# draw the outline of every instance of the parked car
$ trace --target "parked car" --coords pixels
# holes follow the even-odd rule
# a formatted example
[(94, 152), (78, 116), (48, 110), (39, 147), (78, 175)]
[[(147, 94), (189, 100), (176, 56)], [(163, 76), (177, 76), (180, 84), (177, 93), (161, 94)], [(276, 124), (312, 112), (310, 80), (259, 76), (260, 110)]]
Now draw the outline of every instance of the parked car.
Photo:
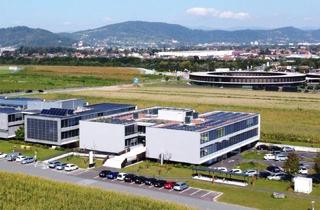
[(166, 189), (170, 189), (169, 190), (173, 189), (176, 183), (177, 182), (168, 181), (164, 184), (164, 188)]
[(274, 152), (277, 151), (282, 151), (282, 148), (278, 146), (273, 145), (269, 147), (269, 150)]
[(15, 161), (18, 162), (20, 162), (28, 157), (21, 155), (20, 155), (18, 156), (17, 156)]
[(275, 160), (275, 155), (270, 153), (266, 154), (264, 156), (265, 161), (266, 160)]
[(223, 172), (228, 172), (228, 169), (224, 167), (217, 167), (213, 169)]
[(285, 152), (293, 152), (296, 150), (292, 147), (286, 146), (284, 147), (282, 147), (282, 151)]
[(108, 170), (103, 170), (99, 172), (99, 177), (104, 178), (108, 177), (106, 176), (112, 171)]
[(146, 180), (146, 177), (142, 176), (137, 176), (134, 181), (136, 185), (137, 184), (144, 184)]
[(110, 179), (116, 179), (119, 173), (120, 172), (112, 172), (111, 170), (111, 172), (107, 174), (107, 178)]
[(53, 161), (48, 163), (48, 167), (52, 169), (57, 168), (55, 167), (61, 163), (58, 161)]
[(5, 153), (0, 152), (0, 159), (8, 157), (7, 156), (7, 154)]
[(145, 180), (145, 184), (150, 186), (156, 184), (154, 183), (158, 180), (154, 178), (148, 178)]
[(6, 160), (11, 161), (15, 161), (18, 156), (22, 154), (18, 152), (14, 152), (9, 154), (8, 154), (6, 158)]
[(27, 157), (21, 161), (21, 164), (29, 164), (34, 162), (37, 160), (33, 157)]
[(122, 181), (124, 181), (124, 179), (127, 174), (125, 173), (119, 173), (117, 177), (117, 180)]
[(74, 164), (66, 164), (64, 168), (64, 170), (70, 172), (78, 169), (78, 166)]
[(279, 154), (275, 156), (275, 160), (278, 161), (285, 161), (289, 158), (284, 154)]
[(129, 183), (134, 182), (136, 175), (132, 174), (127, 174), (124, 179), (124, 181)]
[(258, 171), (253, 169), (249, 169), (245, 171), (244, 170), (244, 174), (248, 176), (257, 176), (258, 175)]
[(272, 175), (272, 173), (268, 171), (262, 171), (259, 173), (259, 177), (263, 178), (267, 178), (268, 176)]
[(68, 164), (65, 163), (60, 163), (56, 165), (56, 169), (59, 170), (64, 170), (66, 165)]
[(179, 182), (175, 184), (173, 189), (177, 191), (182, 191), (188, 188), (189, 186), (184, 182)]
[(300, 167), (299, 172), (300, 174), (307, 175), (308, 173), (308, 169), (305, 167)]
[(155, 187), (160, 188), (164, 187), (164, 184), (167, 182), (164, 180), (157, 180), (154, 184)]
[(267, 177), (267, 179), (272, 180), (278, 180), (276, 181), (283, 180), (287, 180), (289, 179), (289, 175), (285, 173), (281, 172), (280, 173), (276, 173), (271, 175)]
[(270, 149), (269, 146), (262, 144), (260, 145), (259, 145), (255, 148), (258, 150), (267, 150), (268, 151)]
[(269, 166), (265, 169), (268, 171), (272, 173), (277, 173), (285, 171), (280, 167), (276, 166), (275, 166)]
[(241, 174), (242, 172), (242, 170), (240, 169), (232, 169), (228, 172), (235, 174)]

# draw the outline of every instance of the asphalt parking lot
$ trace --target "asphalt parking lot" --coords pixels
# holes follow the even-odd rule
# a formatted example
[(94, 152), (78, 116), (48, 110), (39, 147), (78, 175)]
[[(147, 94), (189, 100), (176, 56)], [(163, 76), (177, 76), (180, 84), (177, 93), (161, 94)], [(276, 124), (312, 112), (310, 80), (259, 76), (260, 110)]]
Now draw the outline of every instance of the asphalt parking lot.
[(78, 172), (72, 172), (71, 171), (72, 175), (88, 179), (93, 179), (111, 183), (116, 183), (116, 184), (129, 186), (135, 188), (139, 188), (162, 192), (170, 194), (174, 194), (177, 195), (190, 197), (203, 200), (210, 201), (214, 201), (223, 193), (213, 191), (190, 187), (187, 189), (183, 191), (176, 191), (172, 189), (170, 190), (166, 189), (162, 187), (161, 188), (157, 188), (153, 186), (148, 186), (144, 184), (135, 184), (134, 182), (130, 183), (128, 183), (114, 179), (101, 178), (98, 176), (99, 172), (100, 171), (104, 169), (102, 168), (98, 169), (94, 169)]

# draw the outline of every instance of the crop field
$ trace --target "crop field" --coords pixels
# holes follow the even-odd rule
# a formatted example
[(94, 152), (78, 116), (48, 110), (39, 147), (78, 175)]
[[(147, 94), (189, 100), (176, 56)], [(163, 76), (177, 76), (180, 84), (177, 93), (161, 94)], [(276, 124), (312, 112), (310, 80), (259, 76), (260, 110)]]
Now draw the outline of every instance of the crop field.
[(55, 66), (24, 66), (23, 70), (13, 73), (0, 68), (0, 93), (12, 92), (30, 90), (38, 90), (40, 89), (45, 90), (58, 88), (81, 87), (106, 86), (121, 84), (128, 84), (132, 83), (133, 78), (138, 77), (142, 82), (154, 78), (150, 76), (141, 75), (138, 70), (131, 68), (100, 67), (83, 67)]
[(183, 85), (175, 85), (157, 84), (155, 85), (148, 85), (141, 87), (120, 88), (116, 90), (96, 90), (73, 92), (69, 94), (50, 94), (43, 96), (49, 99), (58, 98), (78, 97), (83, 98), (91, 102), (116, 102), (137, 104), (141, 108), (155, 106), (168, 106), (193, 108), (200, 112), (219, 110), (233, 111), (256, 112), (261, 113), (262, 127), (262, 139), (268, 142), (293, 144), (311, 146), (320, 146), (320, 95), (309, 93), (293, 93), (275, 92), (257, 91), (238, 89), (205, 88)]
[(116, 210), (129, 209), (157, 210), (170, 209), (174, 210), (191, 209), (186, 207), (166, 202), (156, 201), (151, 199), (124, 194), (100, 190), (101, 189), (91, 188), (55, 182), (39, 178), (23, 175), (0, 172), (0, 178), (1, 182), (0, 189), (0, 209), (12, 210), (21, 209), (32, 209), (36, 210), (49, 209), (64, 209), (68, 210), (95, 209), (99, 210), (108, 209)]

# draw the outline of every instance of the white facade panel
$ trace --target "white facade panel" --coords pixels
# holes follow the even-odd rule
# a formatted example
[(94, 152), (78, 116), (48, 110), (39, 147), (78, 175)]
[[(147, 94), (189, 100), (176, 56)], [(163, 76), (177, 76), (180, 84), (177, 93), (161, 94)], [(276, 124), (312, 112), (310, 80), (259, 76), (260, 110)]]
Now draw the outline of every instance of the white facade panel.
[(119, 153), (125, 150), (125, 135), (124, 131), (125, 131), (124, 125), (116, 124), (112, 124), (96, 122), (84, 121), (80, 121), (80, 148), (83, 149), (113, 153)]

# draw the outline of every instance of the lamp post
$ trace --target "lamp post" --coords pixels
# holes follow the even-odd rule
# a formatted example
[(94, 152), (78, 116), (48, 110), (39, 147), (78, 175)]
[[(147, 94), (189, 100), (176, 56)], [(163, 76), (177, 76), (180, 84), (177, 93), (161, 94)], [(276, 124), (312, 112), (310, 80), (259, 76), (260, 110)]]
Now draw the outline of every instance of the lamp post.
[(312, 201), (311, 203), (312, 205), (312, 210), (315, 210), (315, 204), (314, 206), (315, 202), (316, 201)]

